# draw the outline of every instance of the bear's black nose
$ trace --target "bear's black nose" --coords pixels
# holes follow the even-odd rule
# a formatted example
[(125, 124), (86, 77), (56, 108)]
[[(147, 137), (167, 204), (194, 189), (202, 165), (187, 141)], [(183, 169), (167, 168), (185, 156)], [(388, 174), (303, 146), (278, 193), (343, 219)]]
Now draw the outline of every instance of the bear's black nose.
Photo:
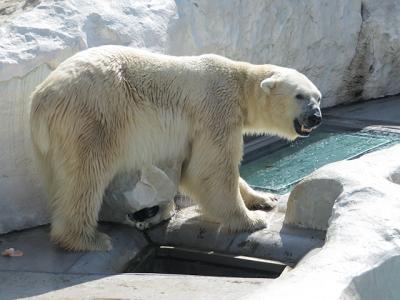
[(322, 116), (318, 113), (312, 115), (307, 118), (307, 126), (311, 128), (312, 127), (318, 126), (321, 122), (322, 120)]

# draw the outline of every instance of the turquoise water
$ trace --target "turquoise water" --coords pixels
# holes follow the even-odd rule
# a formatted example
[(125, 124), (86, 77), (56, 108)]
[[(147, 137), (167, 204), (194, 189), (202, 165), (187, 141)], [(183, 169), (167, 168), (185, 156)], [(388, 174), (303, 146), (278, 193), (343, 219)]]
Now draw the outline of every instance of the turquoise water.
[(294, 184), (315, 170), (327, 164), (337, 161), (349, 159), (356, 157), (370, 151), (378, 149), (399, 141), (397, 136), (395, 137), (388, 135), (387, 136), (374, 133), (345, 133), (317, 132), (307, 138), (299, 139), (288, 146), (241, 166), (240, 171), (242, 177), (254, 188), (269, 191), (280, 194), (290, 191)]

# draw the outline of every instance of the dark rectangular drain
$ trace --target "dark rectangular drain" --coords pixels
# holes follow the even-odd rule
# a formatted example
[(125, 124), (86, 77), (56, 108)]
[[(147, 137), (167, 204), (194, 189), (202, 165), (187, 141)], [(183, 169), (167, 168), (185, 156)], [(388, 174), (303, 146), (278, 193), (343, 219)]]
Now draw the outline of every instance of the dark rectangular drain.
[(130, 273), (149, 273), (178, 274), (212, 276), (237, 277), (260, 278), (277, 278), (282, 273), (286, 266), (285, 264), (275, 261), (245, 256), (237, 256), (218, 253), (211, 251), (203, 251), (167, 246), (149, 246), (141, 251), (129, 264), (125, 272)]

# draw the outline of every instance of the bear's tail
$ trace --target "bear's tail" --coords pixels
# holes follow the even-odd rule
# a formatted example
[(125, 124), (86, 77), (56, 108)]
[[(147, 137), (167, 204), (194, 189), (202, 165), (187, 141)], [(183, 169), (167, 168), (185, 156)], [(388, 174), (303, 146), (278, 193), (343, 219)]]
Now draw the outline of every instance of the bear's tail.
[(33, 152), (36, 161), (36, 165), (38, 168), (41, 175), (44, 180), (44, 186), (47, 192), (50, 193), (52, 185), (53, 172), (50, 163), (49, 154), (50, 142), (49, 129), (47, 121), (47, 116), (41, 112), (40, 108), (40, 104), (37, 106), (38, 100), (33, 93), (30, 118), (31, 136)]

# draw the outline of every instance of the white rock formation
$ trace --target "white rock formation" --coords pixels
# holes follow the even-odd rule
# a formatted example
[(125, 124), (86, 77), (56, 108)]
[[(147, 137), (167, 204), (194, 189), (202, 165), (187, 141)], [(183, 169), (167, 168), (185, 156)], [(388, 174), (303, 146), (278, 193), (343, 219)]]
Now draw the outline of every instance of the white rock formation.
[[(174, 197), (178, 192), (178, 188), (180, 177), (181, 163), (176, 163), (175, 165), (165, 168), (166, 172), (155, 166), (144, 168), (139, 172), (135, 172), (127, 174), (120, 174), (116, 176), (105, 192), (104, 201), (100, 216), (101, 220), (126, 224), (137, 228), (143, 230), (148, 228), (170, 218), (175, 213)], [(132, 214), (147, 208), (151, 208), (155, 209), (154, 214), (143, 220), (135, 220)]]
[[(400, 275), (400, 162), (400, 145), (370, 154), (358, 159), (330, 164), (318, 170), (296, 187), (289, 200), (286, 222), (292, 224), (310, 228), (327, 229), (326, 243), (320, 250), (312, 251), (290, 272), (273, 283), (251, 295), (247, 299), (305, 299), (309, 300), (320, 299), (377, 299), (394, 300), (399, 299), (400, 291), (399, 279)], [(330, 195), (322, 199), (322, 194)], [(318, 184), (322, 189), (315, 189)], [(321, 201), (327, 202), (321, 205)], [(307, 208), (311, 208), (311, 214)]]
[(43, 193), (41, 186), (41, 180), (32, 163), (32, 153), (30, 136), (29, 121), (30, 103), (28, 100), (29, 95), (36, 85), (47, 77), (50, 71), (49, 67), (45, 64), (36, 68), (23, 77), (16, 77), (9, 80), (0, 82), (0, 110), (2, 115), (0, 121), (0, 233), (36, 226), (48, 222)]
[(179, 17), (174, 23), (175, 36), (170, 39), (177, 38), (181, 43), (169, 43), (169, 52), (180, 54), (198, 54), (206, 52), (213, 52), (240, 60), (245, 60), (255, 63), (269, 63), (296, 68), (305, 73), (313, 80), (323, 93), (324, 103), (332, 105), (336, 99), (337, 91), (341, 88), (346, 69), (354, 56), (361, 24), (360, 1), (322, 1), (316, 0), (299, 2), (262, 0), (250, 1), (216, 1), (200, 0), (195, 2), (189, 1), (181, 1), (178, 7)]
[(60, 62), (82, 49), (103, 44), (117, 44), (145, 48), (155, 51), (179, 55), (187, 55), (212, 52), (255, 63), (273, 63), (299, 69), (313, 79), (325, 96), (323, 104), (327, 106), (360, 98), (365, 99), (399, 93), (400, 87), (396, 74), (400, 74), (400, 33), (398, 29), (400, 8), (398, 0), (376, 1), (371, 0), (337, 1), (322, 0), (300, 1), (289, 1), (256, 0), (252, 1), (228, 0), (217, 1), (201, 0), (186, 1), (158, 0), (141, 1), (131, 0), (102, 1), (98, 0), (7, 0), (0, 3), (0, 103), (3, 115), (0, 119), (0, 154), (0, 233), (42, 224), (48, 219), (44, 213), (43, 194), (37, 174), (32, 165), (28, 125), (29, 105), (28, 95)]
[[(361, 95), (356, 97), (363, 99), (376, 98), (386, 95), (391, 95), (399, 93), (399, 89), (400, 81), (398, 77), (400, 73), (400, 1), (385, 1), (363, 0), (362, 13), (363, 20), (356, 55), (352, 60), (357, 63), (352, 69), (351, 73), (357, 74), (361, 82), (359, 87), (358, 92), (362, 91)], [(355, 69), (358, 69), (358, 75)]]

